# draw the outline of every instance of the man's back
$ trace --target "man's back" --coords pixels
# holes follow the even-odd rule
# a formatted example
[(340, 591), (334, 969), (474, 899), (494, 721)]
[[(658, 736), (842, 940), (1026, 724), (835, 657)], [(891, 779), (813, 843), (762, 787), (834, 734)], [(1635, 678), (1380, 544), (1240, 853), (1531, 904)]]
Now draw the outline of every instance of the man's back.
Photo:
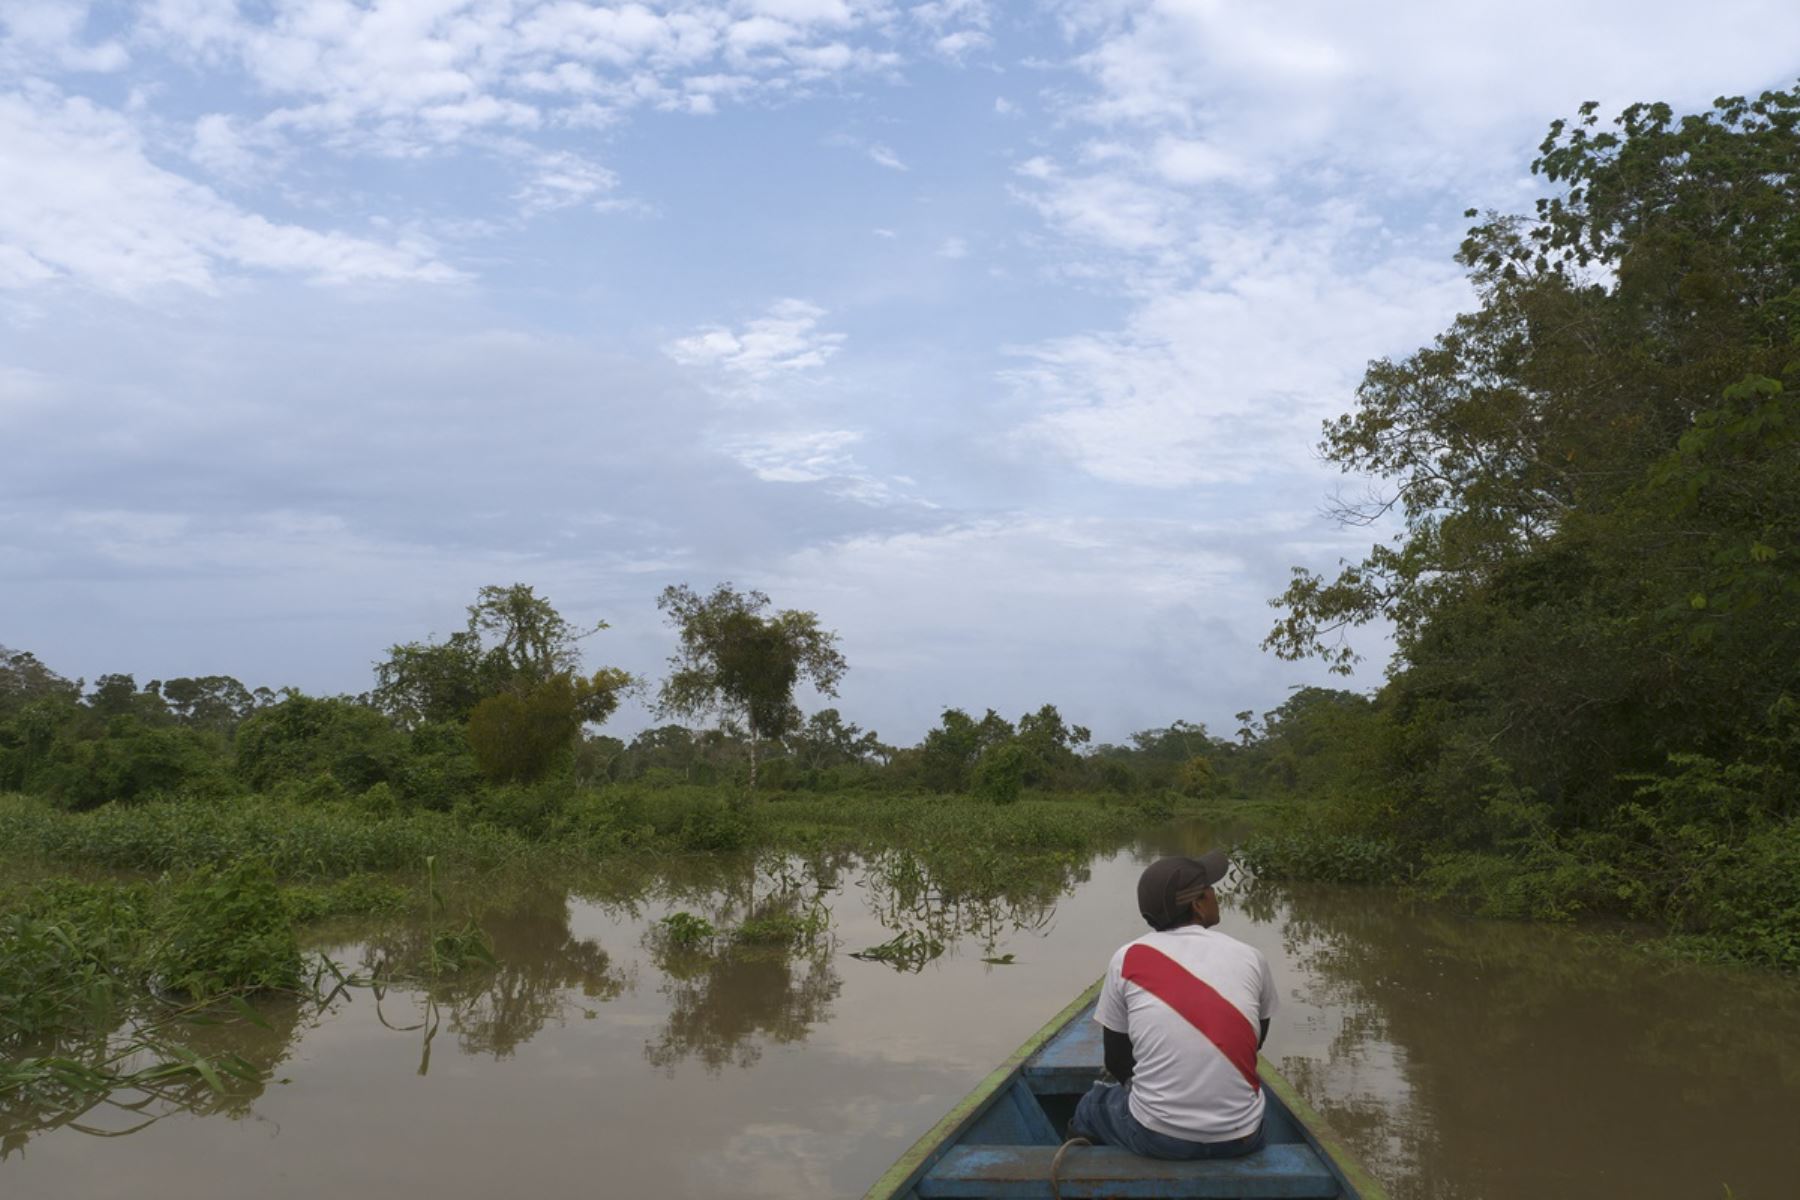
[(1236, 939), (1195, 924), (1147, 934), (1119, 949), (1111, 962), (1095, 1016), (1104, 1027), (1129, 1036), (1135, 1061), (1129, 1099), (1131, 1114), (1146, 1127), (1169, 1136), (1212, 1142), (1239, 1138), (1254, 1132), (1262, 1120), (1264, 1103), (1255, 1069), (1259, 1022), (1270, 1017), (1277, 1003), (1272, 978), (1262, 953)]

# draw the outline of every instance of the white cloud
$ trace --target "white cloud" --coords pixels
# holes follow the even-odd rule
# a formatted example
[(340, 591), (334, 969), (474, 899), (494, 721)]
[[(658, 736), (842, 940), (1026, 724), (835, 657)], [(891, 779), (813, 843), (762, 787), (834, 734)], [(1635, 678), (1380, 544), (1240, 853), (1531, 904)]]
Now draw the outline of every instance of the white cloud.
[(969, 249), (966, 240), (960, 237), (951, 236), (945, 239), (935, 253), (937, 257), (953, 260), (958, 260), (968, 257)]
[(1061, 8), (1067, 31), (1083, 44), (1073, 60), (1095, 85), (1089, 94), (1071, 99), (1071, 113), (1108, 129), (1205, 137), (1217, 153), (1270, 170), (1328, 161), (1368, 178), (1409, 185), (1444, 183), (1443, 171), (1481, 172), (1503, 163), (1513, 169), (1548, 121), (1592, 97), (1610, 110), (1644, 98), (1705, 105), (1721, 88), (1721, 66), (1728, 63), (1730, 78), (1777, 84), (1793, 76), (1792, 46), (1800, 42), (1800, 9), (1782, 0), (1739, 0), (1704, 9), (1676, 3), (1568, 5), (1557, 0), (1480, 0), (1448, 6), (1428, 0), (1397, 0), (1372, 19), (1370, 9), (1319, 0), (1271, 6), (1226, 2), (1170, 3), (1129, 0), (1125, 3), (1070, 3)]
[(720, 449), (764, 482), (823, 485), (830, 493), (872, 507), (906, 505), (918, 510), (936, 507), (912, 494), (911, 480), (897, 476), (882, 477), (859, 461), (853, 449), (865, 440), (862, 432), (840, 429), (796, 430), (774, 432), (764, 431), (718, 439)]
[[(148, 36), (204, 62), (233, 62), (246, 71), (263, 91), (285, 101), (266, 118), (281, 127), (335, 137), (342, 145), (398, 154), (433, 148), (470, 130), (568, 122), (545, 107), (574, 107), (590, 122), (592, 107), (628, 108), (644, 104), (702, 112), (764, 84), (780, 88), (841, 73), (890, 69), (900, 60), (889, 50), (843, 44), (844, 32), (875, 28), (874, 15), (840, 0), (759, 0), (745, 5), (700, 3), (661, 11), (639, 4), (600, 6), (557, 1), (436, 0), (432, 3), (363, 5), (341, 0), (278, 4), (254, 10), (205, 0), (158, 0), (146, 10), (143, 26)], [(706, 86), (723, 78), (735, 79), (731, 87)]]
[(854, 460), (846, 451), (863, 438), (861, 434), (845, 429), (764, 434), (736, 440), (726, 446), (732, 455), (761, 479), (773, 482), (815, 482), (856, 472)]
[(869, 158), (879, 165), (892, 170), (904, 172), (910, 168), (887, 146), (880, 144), (871, 144), (866, 151)]
[(0, 66), (23, 72), (38, 72), (51, 64), (65, 71), (105, 73), (120, 71), (130, 62), (130, 55), (118, 40), (87, 41), (84, 35), (91, 6), (83, 0), (10, 0), (0, 11)]
[(100, 290), (129, 296), (168, 283), (211, 291), (222, 271), (254, 269), (291, 272), (326, 282), (373, 280), (442, 282), (457, 276), (423, 248), (273, 222), (228, 203), (209, 189), (154, 164), (147, 155), (136, 128), (121, 114), (43, 88), (29, 93), (0, 94), (0, 239), (8, 248), (4, 274), (17, 285), (63, 276)]
[(1259, 181), (1264, 177), (1241, 159), (1202, 140), (1164, 137), (1156, 142), (1152, 152), (1156, 172), (1169, 183), (1177, 185), (1192, 185), (1223, 181)]
[(531, 157), (531, 174), (513, 198), (520, 204), (521, 215), (529, 218), (548, 212), (592, 202), (617, 186), (617, 176), (611, 171), (569, 151), (534, 153)]
[(909, 11), (914, 20), (933, 30), (941, 30), (954, 24), (966, 24), (979, 28), (987, 28), (991, 22), (991, 15), (985, 0), (927, 0), (927, 2), (913, 5)]
[(986, 34), (978, 30), (967, 29), (943, 36), (936, 41), (933, 48), (940, 56), (955, 62), (960, 62), (973, 51), (986, 48), (992, 45), (992, 39)]
[(747, 322), (740, 330), (715, 325), (669, 343), (664, 350), (674, 360), (686, 365), (707, 366), (750, 381), (764, 380), (777, 375), (810, 370), (824, 365), (843, 346), (845, 335), (820, 331), (819, 324), (827, 311), (804, 300), (786, 299), (774, 303), (765, 315)]
[(1051, 340), (1021, 351), (1026, 363), (1005, 376), (1037, 413), (1020, 433), (1033, 444), (1050, 446), (1091, 474), (1115, 482), (1164, 487), (1247, 481), (1274, 475), (1312, 472), (1310, 462), (1322, 420), (1342, 411), (1368, 358), (1386, 352), (1402, 352), (1428, 339), (1469, 296), (1454, 264), (1408, 258), (1402, 254), (1365, 261), (1346, 252), (1357, 231), (1376, 237), (1355, 215), (1334, 207), (1314, 215), (1310, 226), (1281, 233), (1219, 229), (1205, 283), (1167, 288), (1141, 301), (1121, 330)]
[(210, 113), (195, 122), (188, 156), (203, 169), (218, 177), (234, 183), (249, 182), (255, 178), (266, 159), (255, 143), (254, 135), (247, 132), (242, 123), (228, 114)]
[(1178, 194), (1117, 169), (1069, 175), (1048, 157), (1037, 156), (1019, 165), (1017, 175), (1040, 186), (1022, 188), (1017, 194), (1038, 211), (1051, 226), (1066, 236), (1110, 250), (1136, 253), (1159, 252), (1171, 247), (1179, 235), (1178, 219), (1184, 206)]

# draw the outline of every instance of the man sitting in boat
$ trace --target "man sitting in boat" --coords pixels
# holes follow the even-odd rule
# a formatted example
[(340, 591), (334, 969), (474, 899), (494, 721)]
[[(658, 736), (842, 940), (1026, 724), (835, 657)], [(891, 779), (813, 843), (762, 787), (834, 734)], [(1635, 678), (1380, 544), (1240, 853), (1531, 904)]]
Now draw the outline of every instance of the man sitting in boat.
[(1218, 1158), (1246, 1155), (1262, 1148), (1264, 1101), (1256, 1064), (1277, 1000), (1269, 965), (1259, 950), (1217, 931), (1221, 913), (1214, 888), (1230, 867), (1224, 853), (1214, 851), (1197, 858), (1161, 858), (1144, 870), (1138, 885), (1139, 910), (1153, 930), (1121, 948), (1111, 960), (1095, 1012), (1103, 1031), (1105, 1067), (1118, 1083), (1097, 1083), (1078, 1103), (1069, 1134), (1162, 1159)]

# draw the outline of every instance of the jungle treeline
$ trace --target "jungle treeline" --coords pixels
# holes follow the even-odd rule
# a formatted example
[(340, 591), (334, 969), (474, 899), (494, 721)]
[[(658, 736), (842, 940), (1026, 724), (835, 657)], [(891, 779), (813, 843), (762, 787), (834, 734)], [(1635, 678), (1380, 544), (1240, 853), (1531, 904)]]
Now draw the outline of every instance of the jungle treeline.
[[(777, 735), (757, 738), (739, 712), (702, 725), (664, 722), (622, 739), (592, 724), (591, 677), (559, 671), (524, 687), (495, 678), (466, 692), (466, 705), (430, 715), (379, 687), (361, 695), (310, 696), (292, 688), (251, 688), (227, 675), (137, 682), (130, 674), (103, 675), (91, 684), (59, 675), (28, 652), (0, 649), (0, 790), (40, 796), (71, 812), (160, 801), (222, 801), (259, 795), (300, 802), (352, 801), (377, 811), (479, 809), (495, 791), (595, 787), (706, 788), (738, 799), (799, 793), (932, 793), (1005, 805), (1030, 792), (1112, 795), (1151, 806), (1167, 792), (1189, 799), (1299, 794), (1317, 783), (1316, 745), (1344, 711), (1368, 707), (1368, 699), (1347, 691), (1307, 688), (1226, 738), (1188, 720), (1139, 731), (1122, 744), (1099, 744), (1049, 702), (1012, 720), (989, 708), (978, 715), (952, 707), (918, 744), (896, 748), (828, 706), (805, 715), (793, 708)], [(620, 672), (601, 670), (623, 689), (645, 686)], [(492, 592), (531, 596), (532, 588), (516, 585)], [(752, 793), (753, 752), (759, 769)]]
[(1703, 935), (1695, 949), (1796, 967), (1800, 952), (1800, 404), (1800, 88), (1716, 101), (1709, 111), (1680, 117), (1664, 104), (1636, 105), (1604, 123), (1591, 105), (1551, 127), (1532, 169), (1549, 187), (1531, 215), (1479, 214), (1459, 254), (1480, 303), (1412, 357), (1370, 364), (1351, 411), (1325, 427), (1322, 455), (1383, 488), (1339, 504), (1342, 519), (1400, 531), (1330, 578), (1297, 569), (1268, 645), (1286, 658), (1317, 657), (1340, 669), (1355, 661), (1344, 632), (1371, 620), (1391, 622), (1396, 652), (1373, 704), (1346, 706), (1332, 763), (1307, 822), (1259, 845), (1267, 873), (1407, 879), (1502, 914), (1613, 913)]

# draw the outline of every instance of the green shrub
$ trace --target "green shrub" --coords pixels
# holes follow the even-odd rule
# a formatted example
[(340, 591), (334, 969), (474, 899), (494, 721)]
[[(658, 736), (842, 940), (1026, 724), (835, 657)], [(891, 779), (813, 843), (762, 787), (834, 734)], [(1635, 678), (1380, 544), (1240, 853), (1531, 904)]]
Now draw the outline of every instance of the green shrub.
[(181, 791), (212, 796), (232, 792), (217, 739), (186, 728), (153, 727), (130, 715), (109, 720), (101, 737), (57, 742), (50, 762), (34, 778), (41, 791), (75, 810), (90, 809), (109, 802), (131, 803)]
[(800, 914), (784, 908), (776, 908), (748, 917), (732, 930), (732, 940), (738, 944), (761, 946), (800, 947), (812, 945), (829, 924), (828, 913), (817, 907)]
[(1176, 786), (1182, 795), (1192, 798), (1200, 798), (1212, 794), (1217, 786), (1217, 773), (1211, 760), (1203, 755), (1193, 755), (1181, 763), (1176, 773)]
[(1800, 821), (1791, 820), (1760, 830), (1696, 868), (1692, 905), (1687, 917), (1689, 926), (1706, 934), (1727, 958), (1790, 970), (1800, 969)]
[(693, 950), (709, 945), (716, 936), (717, 931), (710, 921), (685, 911), (678, 911), (661, 919), (657, 926), (657, 935), (671, 945), (682, 949)]
[(573, 745), (583, 722), (576, 683), (568, 673), (559, 673), (530, 687), (488, 696), (475, 706), (468, 719), (467, 736), (482, 775), (495, 783), (526, 783), (544, 778), (559, 761), (571, 760)]
[(203, 866), (175, 890), (161, 923), (161, 940), (148, 965), (166, 988), (198, 999), (233, 992), (296, 988), (300, 981), (301, 957), (291, 917), (272, 871), (262, 862), (251, 860), (220, 870)]
[(134, 992), (137, 980), (133, 969), (150, 927), (150, 895), (147, 886), (52, 881), (0, 899), (0, 1043), (0, 1053), (14, 1052), (48, 1037), (58, 1037), (109, 1024)]
[(1168, 792), (1154, 791), (1147, 791), (1140, 796), (1137, 803), (1138, 810), (1149, 820), (1166, 821), (1175, 816), (1176, 808), (1173, 797)]
[(985, 749), (976, 761), (971, 775), (970, 790), (973, 795), (994, 805), (1009, 805), (1015, 803), (1023, 792), (1028, 756), (1024, 748), (1014, 742), (1007, 742)]
[(298, 886), (283, 889), (283, 902), (292, 919), (301, 924), (336, 916), (388, 916), (403, 912), (412, 904), (412, 895), (407, 888), (381, 876), (359, 873), (327, 885)]
[(684, 817), (676, 839), (681, 849), (698, 852), (727, 852), (741, 849), (750, 843), (753, 830), (749, 819), (735, 806), (724, 802), (714, 801), (691, 810)]
[(1259, 833), (1246, 838), (1235, 853), (1238, 862), (1260, 878), (1273, 880), (1302, 879), (1339, 883), (1378, 884), (1401, 882), (1411, 873), (1396, 846), (1386, 840), (1354, 834), (1333, 833), (1314, 827), (1303, 826), (1276, 833)]
[(458, 801), (479, 791), (482, 781), (464, 727), (459, 724), (438, 722), (422, 724), (411, 731), (408, 755), (397, 775), (399, 793), (407, 806), (442, 811), (450, 811)]
[(384, 714), (346, 698), (313, 698), (291, 692), (280, 702), (252, 713), (238, 728), (235, 740), (238, 773), (253, 789), (266, 789), (283, 780), (313, 780), (322, 774), (331, 776), (341, 787), (357, 792), (399, 775), (407, 748), (407, 739)]
[(469, 809), (478, 819), (531, 838), (542, 838), (563, 815), (569, 788), (546, 784), (511, 784), (488, 789), (478, 794), (469, 801)]

